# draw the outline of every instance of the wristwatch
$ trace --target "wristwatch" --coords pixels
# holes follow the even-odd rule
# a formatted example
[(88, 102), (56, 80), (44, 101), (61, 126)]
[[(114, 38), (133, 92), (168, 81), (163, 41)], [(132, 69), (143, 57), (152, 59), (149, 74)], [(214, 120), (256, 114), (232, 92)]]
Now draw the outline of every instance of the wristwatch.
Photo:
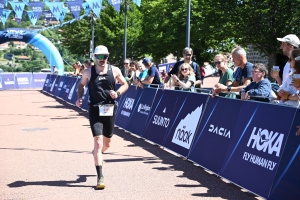
[(179, 82), (179, 80), (178, 78), (176, 82)]
[(116, 92), (118, 97), (122, 96), (120, 95), (122, 94), (118, 91)]
[(232, 91), (231, 90), (231, 87), (229, 85), (227, 88), (228, 92)]

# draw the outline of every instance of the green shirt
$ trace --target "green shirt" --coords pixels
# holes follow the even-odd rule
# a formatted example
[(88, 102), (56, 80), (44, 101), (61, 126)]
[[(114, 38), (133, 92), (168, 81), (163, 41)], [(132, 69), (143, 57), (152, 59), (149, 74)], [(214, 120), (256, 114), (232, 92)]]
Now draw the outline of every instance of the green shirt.
[[(219, 80), (219, 84), (220, 83), (226, 86), (226, 83), (229, 81), (234, 82), (233, 71), (232, 69), (228, 68), (226, 72), (223, 74), (221, 76)], [(230, 98), (234, 98), (237, 96), (233, 93), (229, 93), (225, 96), (227, 97)]]

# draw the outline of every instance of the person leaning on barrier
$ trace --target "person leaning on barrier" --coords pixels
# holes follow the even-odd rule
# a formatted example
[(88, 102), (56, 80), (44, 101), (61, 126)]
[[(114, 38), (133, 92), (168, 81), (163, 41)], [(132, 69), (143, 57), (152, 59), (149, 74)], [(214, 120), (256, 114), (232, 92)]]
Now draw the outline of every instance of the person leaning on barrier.
[(172, 82), (174, 87), (175, 85), (175, 89), (177, 88), (180, 90), (186, 91), (190, 91), (194, 92), (194, 86), (196, 81), (194, 71), (188, 63), (184, 63), (180, 66), (179, 70), (178, 75), (179, 76), (171, 74), (171, 76)]
[[(233, 75), (233, 71), (232, 69), (228, 67), (228, 61), (227, 57), (222, 54), (217, 54), (214, 59), (214, 63), (217, 68), (217, 69), (221, 71), (221, 74), (218, 83), (219, 83), (225, 86), (228, 86), (232, 84), (234, 80)], [(237, 97), (236, 96), (234, 93), (230, 93), (226, 95), (226, 97), (233, 98)], [(214, 96), (218, 93), (217, 92), (215, 89), (216, 86), (214, 86), (212, 92), (212, 96)]]
[[(84, 93), (84, 87), (87, 83), (88, 85), (90, 99), (89, 110), (89, 117), (90, 127), (93, 135), (94, 141), (93, 155), (97, 173), (97, 182), (96, 189), (103, 189), (105, 188), (103, 172), (102, 173), (103, 161), (103, 157), (102, 153), (106, 151), (110, 146), (113, 133), (117, 107), (115, 100), (128, 90), (128, 85), (119, 68), (109, 65), (107, 61), (109, 57), (109, 53), (107, 47), (100, 45), (95, 48), (94, 55), (95, 59), (95, 66), (84, 71), (78, 87), (78, 98), (75, 104), (79, 107), (82, 102), (82, 97)], [(121, 86), (117, 91), (115, 84), (117, 79)], [(107, 111), (111, 110), (112, 112), (108, 115)]]
[(293, 83), (296, 87), (296, 83), (295, 79), (293, 82), (293, 77), (298, 74), (300, 74), (300, 49), (297, 49), (292, 51), (291, 50), (289, 58), (290, 68), (292, 68), (294, 72), (291, 72), (289, 75), (280, 87), (277, 94), (280, 98), (281, 99), (279, 102), (275, 101), (275, 103), (277, 103), (293, 107), (297, 107), (297, 109), (300, 105), (299, 91), (295, 86), (294, 88)]
[(136, 85), (136, 90), (139, 86), (144, 87), (149, 87), (149, 85), (147, 84), (139, 84), (139, 82), (144, 80), (147, 76), (148, 74), (148, 70), (142, 62), (143, 61), (139, 61), (137, 64), (137, 67), (140, 72), (139, 77), (136, 78), (133, 84)]
[(241, 91), (241, 100), (245, 100), (252, 96), (263, 97), (269, 98), (267, 97), (269, 97), (272, 90), (270, 81), (267, 79), (265, 79), (268, 73), (267, 67), (263, 64), (262, 63), (258, 63), (254, 65), (252, 71), (252, 76), (253, 82), (252, 82), (244, 88)]
[(167, 84), (172, 74), (176, 74), (175, 75), (179, 73), (179, 71), (181, 64), (186, 63), (190, 64), (190, 65), (194, 71), (196, 79), (195, 86), (196, 87), (201, 87), (201, 73), (199, 65), (195, 62), (192, 61), (193, 51), (191, 48), (187, 47), (183, 49), (183, 54), (184, 60), (182, 61), (177, 62), (168, 74), (164, 81), (164, 87), (168, 87), (169, 85)]
[(251, 83), (253, 63), (247, 62), (246, 53), (246, 51), (242, 48), (240, 47), (236, 47), (238, 48), (233, 49), (232, 54), (233, 61), (236, 67), (237, 66), (239, 67), (236, 69), (234, 78), (235, 78), (234, 82), (231, 85), (227, 86), (223, 84), (219, 83), (215, 86), (215, 91), (216, 93), (223, 92), (238, 92), (245, 87)]
[(91, 68), (93, 66), (91, 62), (91, 60), (85, 60), (84, 63), (85, 68)]
[(140, 80), (139, 85), (139, 87), (140, 85), (143, 89), (145, 84), (151, 85), (149, 86), (155, 88), (156, 88), (160, 86), (163, 83), (161, 83), (159, 74), (158, 70), (153, 64), (150, 58), (144, 58), (142, 62), (144, 65), (148, 70), (147, 75), (148, 75), (144, 80)]
[[(282, 49), (284, 55), (288, 57), (290, 57), (290, 52), (295, 49), (299, 47), (300, 43), (300, 42), (299, 38), (295, 35), (294, 34), (291, 34), (287, 35), (283, 38), (277, 38), (278, 41), (281, 41), (281, 44), (280, 49)], [(286, 80), (290, 73), (290, 72), (294, 70), (290, 68), (290, 64), (291, 63), (287, 62), (283, 69), (282, 78), (279, 75), (279, 73), (273, 74), (273, 70), (272, 69), (270, 75), (276, 80), (279, 85), (282, 85), (285, 80)]]

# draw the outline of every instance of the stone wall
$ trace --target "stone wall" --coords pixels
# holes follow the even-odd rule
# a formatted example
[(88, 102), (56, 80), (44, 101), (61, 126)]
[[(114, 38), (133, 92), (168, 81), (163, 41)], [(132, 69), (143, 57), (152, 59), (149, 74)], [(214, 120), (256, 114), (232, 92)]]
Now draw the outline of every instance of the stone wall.
[(258, 51), (254, 50), (253, 45), (248, 45), (247, 48), (247, 60), (252, 63), (262, 63), (267, 65), (268, 63), (268, 57), (266, 56), (262, 56), (262, 54)]

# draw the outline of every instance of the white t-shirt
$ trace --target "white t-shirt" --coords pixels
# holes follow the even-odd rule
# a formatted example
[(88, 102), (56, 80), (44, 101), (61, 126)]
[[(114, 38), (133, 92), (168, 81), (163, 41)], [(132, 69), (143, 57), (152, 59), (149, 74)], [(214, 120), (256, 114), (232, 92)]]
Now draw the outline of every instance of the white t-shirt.
[(290, 64), (288, 61), (284, 67), (282, 77), (283, 77), (282, 80), (282, 85), (284, 82), (288, 77), (291, 72), (294, 72), (294, 69), (292, 68), (290, 68)]

